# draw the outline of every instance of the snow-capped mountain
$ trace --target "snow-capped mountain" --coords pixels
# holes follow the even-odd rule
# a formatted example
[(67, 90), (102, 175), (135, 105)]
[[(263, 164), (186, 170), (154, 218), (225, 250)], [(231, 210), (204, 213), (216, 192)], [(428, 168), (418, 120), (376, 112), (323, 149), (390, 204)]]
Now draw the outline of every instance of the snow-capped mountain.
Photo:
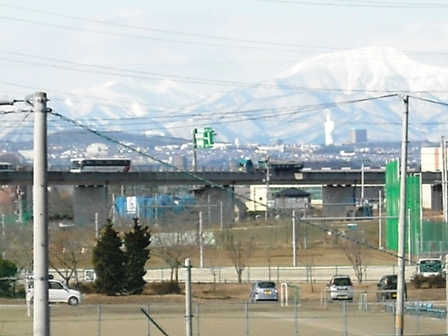
[[(300, 62), (276, 77), (257, 85), (246, 86), (241, 83), (241, 87), (227, 92), (216, 92), (206, 97), (202, 97), (184, 88), (185, 84), (167, 80), (155, 85), (149, 85), (135, 80), (107, 83), (99, 87), (74, 92), (74, 97), (86, 96), (91, 98), (82, 103), (76, 98), (52, 101), (52, 107), (60, 113), (88, 125), (102, 125), (100, 129), (129, 131), (155, 135), (161, 135), (191, 139), (193, 128), (208, 126), (213, 128), (218, 135), (216, 141), (255, 143), (271, 143), (279, 139), (286, 143), (324, 143), (324, 124), (329, 114), (334, 123), (333, 139), (336, 144), (349, 142), (351, 128), (366, 129), (369, 141), (400, 141), (404, 108), (403, 98), (392, 94), (406, 94), (410, 95), (409, 116), (409, 140), (427, 140), (436, 141), (447, 131), (448, 117), (448, 107), (427, 101), (448, 101), (448, 69), (419, 63), (397, 50), (388, 48), (370, 47), (325, 54)], [(100, 101), (91, 97), (104, 97)]]

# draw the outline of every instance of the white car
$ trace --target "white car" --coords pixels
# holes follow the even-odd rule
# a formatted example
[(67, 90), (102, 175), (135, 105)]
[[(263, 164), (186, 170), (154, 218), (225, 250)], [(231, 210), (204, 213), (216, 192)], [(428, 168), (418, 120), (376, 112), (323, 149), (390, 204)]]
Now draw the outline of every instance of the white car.
[[(71, 289), (66, 286), (61, 282), (57, 280), (49, 280), (49, 303), (66, 303), (70, 305), (76, 305), (82, 301), (82, 297), (81, 292)], [(34, 298), (34, 288), (31, 286), (28, 290), (26, 296), (26, 300), (28, 304), (33, 304)]]
[(353, 301), (353, 285), (349, 276), (347, 275), (334, 275), (327, 287), (330, 297), (330, 301), (337, 300), (346, 300)]

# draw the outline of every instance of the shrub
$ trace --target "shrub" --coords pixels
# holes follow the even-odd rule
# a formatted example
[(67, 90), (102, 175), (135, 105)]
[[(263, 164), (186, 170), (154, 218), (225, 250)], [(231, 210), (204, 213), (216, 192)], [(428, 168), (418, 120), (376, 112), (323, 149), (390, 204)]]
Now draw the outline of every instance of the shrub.
[(412, 285), (417, 289), (420, 289), (424, 283), (425, 282), (425, 278), (423, 276), (419, 275), (415, 275), (411, 280)]
[(169, 281), (165, 282), (154, 282), (147, 285), (149, 290), (152, 294), (160, 295), (173, 294), (181, 294), (181, 290), (179, 285), (177, 282), (173, 281)]
[(84, 294), (88, 294), (95, 293), (94, 283), (92, 282), (82, 282), (72, 287), (82, 292)]
[(416, 289), (425, 288), (443, 288), (446, 286), (446, 282), (445, 278), (441, 275), (426, 277), (425, 277), (421, 275), (416, 275), (412, 278), (411, 283), (413, 284)]
[(443, 276), (442, 275), (438, 275), (436, 276), (432, 276), (428, 278), (427, 277), (427, 281), (429, 288), (443, 288), (446, 286), (446, 282)]

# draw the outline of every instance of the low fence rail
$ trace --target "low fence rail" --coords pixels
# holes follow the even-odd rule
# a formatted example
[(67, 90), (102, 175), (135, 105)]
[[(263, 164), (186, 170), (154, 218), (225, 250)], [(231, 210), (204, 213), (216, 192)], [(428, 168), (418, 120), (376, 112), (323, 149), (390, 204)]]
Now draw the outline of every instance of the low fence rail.
[[(279, 282), (328, 282), (333, 275), (338, 274), (349, 275), (353, 281), (358, 280), (352, 266), (323, 266), (301, 267), (291, 267), (277, 266), (275, 267), (248, 267), (244, 270), (242, 278), (243, 282), (252, 282), (257, 280), (264, 279)], [(192, 266), (191, 272), (192, 282), (215, 283), (235, 283), (239, 281), (234, 267), (205, 267), (201, 268)], [(397, 265), (372, 265), (365, 268), (362, 277), (362, 282), (377, 282), (384, 274), (397, 274), (398, 270)], [(167, 281), (171, 279), (171, 268), (149, 268), (144, 278), (146, 282)], [(79, 282), (85, 282), (94, 281), (95, 277), (95, 273), (93, 269), (78, 269), (76, 273)], [(405, 273), (408, 280), (415, 271), (415, 266), (406, 266)], [(179, 278), (182, 282), (185, 278), (185, 269), (181, 267), (179, 270)], [(56, 271), (50, 269), (49, 273), (59, 280), (61, 278)], [(74, 277), (71, 281), (75, 281)]]

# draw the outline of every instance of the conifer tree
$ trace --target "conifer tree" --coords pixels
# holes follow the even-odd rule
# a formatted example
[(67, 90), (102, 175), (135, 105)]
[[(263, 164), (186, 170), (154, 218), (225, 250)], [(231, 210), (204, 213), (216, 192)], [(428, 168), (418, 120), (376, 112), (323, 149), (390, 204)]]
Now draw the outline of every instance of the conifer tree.
[(14, 278), (17, 274), (17, 269), (16, 265), (12, 262), (8, 260), (4, 259), (0, 256), (0, 297), (7, 297), (12, 296), (14, 295), (11, 284), (15, 281), (9, 280), (9, 278)]
[(96, 279), (94, 285), (95, 290), (99, 293), (105, 294), (110, 296), (122, 293), (124, 289), (125, 277), (126, 273), (125, 268), (126, 255), (121, 249), (122, 243), (117, 231), (113, 227), (113, 225), (109, 219), (102, 231), (96, 245), (93, 250), (92, 261), (96, 274)]
[(138, 218), (133, 218), (134, 224), (130, 232), (126, 233), (124, 238), (126, 251), (126, 284), (126, 289), (129, 294), (140, 294), (143, 292), (143, 288), (146, 282), (143, 278), (146, 273), (145, 265), (150, 256), (150, 247), (149, 249), (151, 235), (148, 226), (142, 227), (139, 223)]

